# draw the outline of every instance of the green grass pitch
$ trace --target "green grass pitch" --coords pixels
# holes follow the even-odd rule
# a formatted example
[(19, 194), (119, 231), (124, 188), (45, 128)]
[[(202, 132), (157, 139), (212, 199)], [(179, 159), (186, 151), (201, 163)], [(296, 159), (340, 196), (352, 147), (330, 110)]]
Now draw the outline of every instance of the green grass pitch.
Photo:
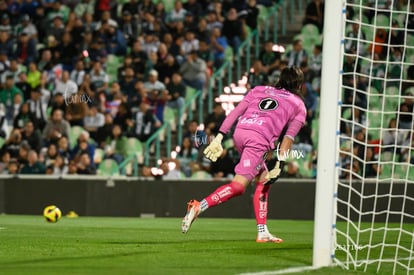
[[(285, 240), (283, 244), (255, 243), (256, 228), (254, 219), (211, 219), (199, 217), (188, 234), (181, 234), (180, 229), (180, 218), (94, 218), (90, 217), (70, 218), (63, 217), (57, 224), (49, 224), (40, 216), (0, 215), (0, 274), (158, 274), (162, 275), (185, 274), (234, 274), (280, 270), (286, 268), (311, 265), (312, 257), (313, 222), (305, 221), (280, 221), (272, 220), (268, 222), (269, 229)], [(346, 271), (338, 267), (306, 272), (306, 274), (363, 274), (362, 272)]]

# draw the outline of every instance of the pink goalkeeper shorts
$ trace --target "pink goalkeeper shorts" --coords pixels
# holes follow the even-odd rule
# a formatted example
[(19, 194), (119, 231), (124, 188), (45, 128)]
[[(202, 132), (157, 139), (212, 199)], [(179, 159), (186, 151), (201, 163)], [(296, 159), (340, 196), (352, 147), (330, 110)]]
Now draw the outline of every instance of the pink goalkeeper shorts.
[(235, 169), (235, 173), (243, 176), (250, 180), (254, 179), (258, 175), (265, 169), (265, 165), (263, 157), (265, 153), (271, 149), (268, 141), (261, 135), (255, 131), (243, 129), (238, 129), (237, 126), (233, 136), (234, 143), (236, 148), (239, 152), (241, 157), (240, 162), (236, 165)]

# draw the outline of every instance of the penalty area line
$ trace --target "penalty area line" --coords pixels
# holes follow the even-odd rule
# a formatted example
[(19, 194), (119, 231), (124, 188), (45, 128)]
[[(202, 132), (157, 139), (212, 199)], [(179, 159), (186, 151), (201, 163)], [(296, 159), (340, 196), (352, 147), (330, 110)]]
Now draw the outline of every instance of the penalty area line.
[(299, 272), (312, 270), (319, 269), (312, 266), (305, 266), (301, 267), (296, 267), (279, 270), (273, 271), (252, 272), (250, 273), (241, 273), (237, 275), (277, 275), (282, 274), (297, 273)]

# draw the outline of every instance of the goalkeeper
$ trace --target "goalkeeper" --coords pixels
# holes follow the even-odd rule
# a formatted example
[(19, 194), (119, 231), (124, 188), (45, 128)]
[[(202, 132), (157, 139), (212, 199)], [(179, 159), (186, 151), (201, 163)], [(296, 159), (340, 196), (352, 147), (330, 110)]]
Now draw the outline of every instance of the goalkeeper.
[[(187, 213), (182, 222), (182, 232), (186, 233), (197, 216), (208, 208), (213, 207), (243, 193), (250, 182), (257, 176), (256, 188), (253, 200), (258, 232), (256, 242), (274, 242), (279, 243), (283, 240), (274, 236), (268, 231), (266, 224), (267, 214), (267, 201), (270, 184), (277, 180), (283, 168), (285, 158), (288, 154), (294, 139), (306, 120), (306, 110), (303, 100), (299, 94), (303, 80), (303, 73), (298, 67), (288, 67), (281, 72), (280, 79), (275, 87), (269, 86), (257, 86), (249, 92), (233, 111), (227, 116), (220, 128), (219, 133), (204, 151), (205, 156), (214, 162), (221, 156), (223, 149), (221, 145), (223, 137), (230, 129), (234, 123), (238, 120), (233, 137), (234, 143), (241, 156), (240, 161), (235, 168), (235, 177), (230, 183), (220, 187), (201, 201), (191, 200), (188, 204)], [(287, 129), (280, 146), (275, 144), (281, 135), (284, 129)], [(269, 151), (276, 151), (277, 159), (271, 159), (267, 158)]]

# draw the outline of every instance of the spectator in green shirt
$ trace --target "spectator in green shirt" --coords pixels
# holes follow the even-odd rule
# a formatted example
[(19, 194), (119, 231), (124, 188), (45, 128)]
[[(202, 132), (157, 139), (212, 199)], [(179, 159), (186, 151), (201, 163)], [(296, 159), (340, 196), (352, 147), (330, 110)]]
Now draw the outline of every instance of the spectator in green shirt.
[(28, 163), (24, 165), (20, 172), (20, 174), (45, 174), (46, 169), (44, 165), (39, 161), (38, 160), (38, 156), (36, 152), (37, 151), (31, 150), (28, 155)]
[(7, 75), (4, 87), (0, 92), (0, 103), (2, 103), (7, 107), (9, 107), (13, 105), (13, 98), (14, 98), (16, 94), (20, 94), (22, 98), (24, 98), (23, 94), (21, 90), (15, 86), (14, 80), (14, 76), (12, 75)]

